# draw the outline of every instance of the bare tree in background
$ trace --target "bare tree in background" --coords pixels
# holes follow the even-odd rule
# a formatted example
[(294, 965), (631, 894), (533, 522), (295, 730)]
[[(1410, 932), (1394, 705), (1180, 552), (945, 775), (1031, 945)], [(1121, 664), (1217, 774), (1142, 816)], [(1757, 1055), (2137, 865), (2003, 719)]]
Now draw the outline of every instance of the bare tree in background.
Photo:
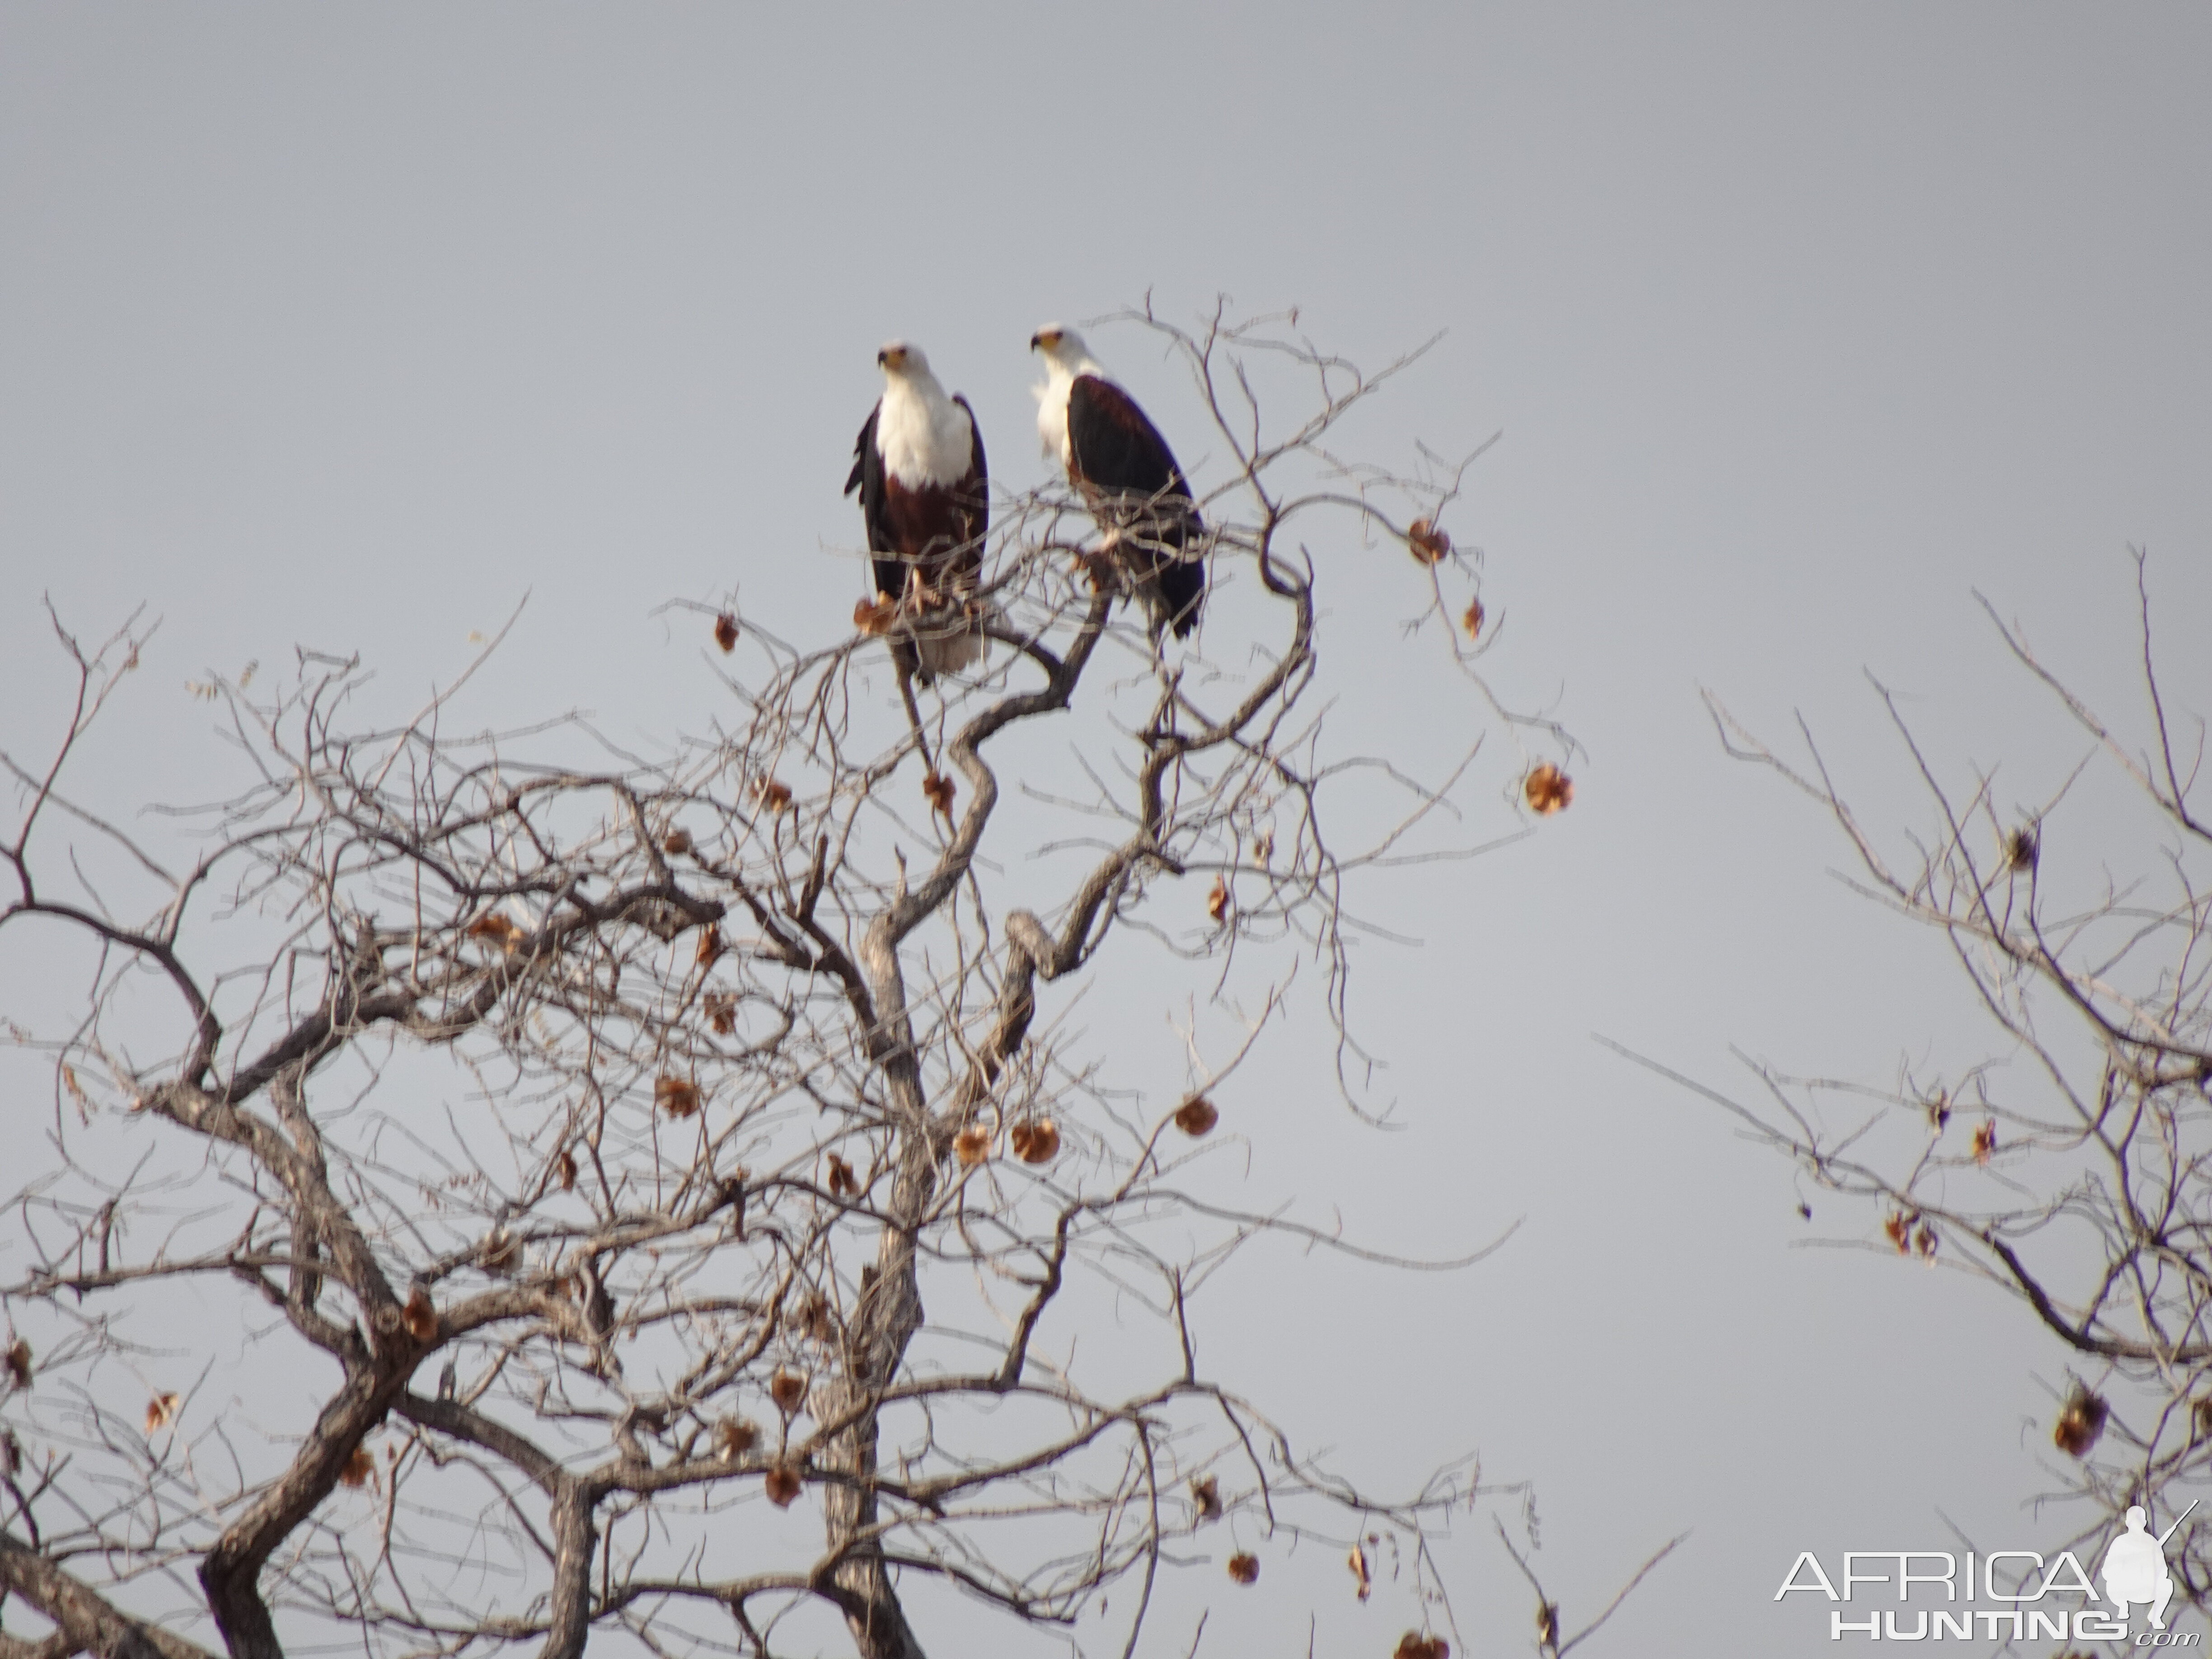
[[(1790, 1077), (1760, 1065), (1761, 1098), (1748, 1105), (1678, 1077), (1735, 1113), (1821, 1188), (1863, 1202), (1868, 1247), (1963, 1270), (2017, 1300), (2067, 1355), (2070, 1380), (2053, 1402), (2047, 1462), (2081, 1522), (2066, 1547), (2095, 1549), (2140, 1503), (2162, 1533), (2212, 1481), (2212, 818), (2202, 803), (2203, 720), (2170, 707), (2153, 649), (2152, 609), (2138, 554), (2142, 711), (2130, 722), (2108, 720), (2037, 653), (2022, 631), (1989, 611), (2018, 670), (2081, 738), (2081, 760), (2050, 797), (2026, 810), (2002, 803), (1995, 770), (1943, 776), (1887, 690), (1877, 687), (1929, 803), (1929, 823), (1900, 854), (1847, 804), (1806, 732), (1807, 763), (1788, 763), (1712, 704), (1729, 753), (1775, 770), (1828, 811), (1856, 855), (1855, 888), (1940, 935), (2000, 1039), (1982, 1062), (1887, 1086)], [(2212, 1532), (2198, 1509), (2166, 1547), (2178, 1608), (2212, 1599)]]
[[(52, 1056), (54, 1109), (9, 1212), (2, 1588), (43, 1633), (0, 1637), (0, 1659), (276, 1655), (309, 1642), (377, 1654), (579, 1653), (593, 1632), (622, 1631), (656, 1653), (771, 1652), (779, 1622), (830, 1607), (867, 1659), (921, 1655), (913, 1587), (938, 1583), (1009, 1619), (1060, 1631), (1113, 1603), (1099, 1641), (1133, 1653), (1164, 1565), (1212, 1558), (1249, 1583), (1267, 1540), (1319, 1540), (1346, 1596), (1383, 1556), (1402, 1562), (1422, 1622), (1400, 1651), (1440, 1655), (1449, 1618), (1426, 1543), (1484, 1490), (1464, 1462), (1399, 1498), (1325, 1471), (1194, 1356), (1192, 1297), (1242, 1244), (1268, 1233), (1348, 1249), (1334, 1231), (1223, 1206), (1190, 1189), (1224, 1081), (1267, 1029), (1298, 962), (1316, 963), (1350, 1098), (1363, 1064), (1346, 1024), (1347, 884), (1364, 866), (1474, 848), (1450, 799), (1476, 757), (1422, 782), (1365, 732), (1341, 754), (1322, 739), (1317, 597), (1330, 580), (1410, 582), (1464, 702), (1424, 717), (1508, 734), (1502, 787), (1539, 813), (1566, 804), (1564, 734), (1505, 714), (1480, 678), (1475, 566), (1438, 528), (1465, 464), (1402, 477), (1338, 459), (1339, 426), (1386, 380), (1313, 349), (1285, 319), (1182, 332), (1144, 316), (1194, 382), (1220, 483), (1204, 501), (1215, 592), (1200, 652), (1157, 658), (1077, 502), (1048, 491), (1001, 506), (981, 592), (957, 625), (983, 627), (993, 656), (909, 726), (883, 686), (885, 632), (933, 622), (861, 606), (859, 632), (828, 647), (788, 646), (736, 607), (715, 617), (735, 718), (661, 759), (578, 762), (582, 726), (457, 739), (445, 696), (396, 729), (354, 729), (362, 670), (307, 653), (280, 690), (218, 684), (247, 781), (206, 817), (186, 868), (100, 813), (80, 751), (139, 659), (143, 628), (87, 650), (58, 629), (81, 689), (59, 744), (9, 763), (20, 793), (0, 940), (86, 969), (90, 989), (71, 1028), (14, 1034)], [(1155, 973), (1162, 947), (1249, 990), (1237, 1031), (1193, 1030), (1187, 1090), (1149, 1112), (1060, 1019), (1071, 980)], [(1286, 428), (1262, 418), (1261, 388), (1298, 385), (1308, 402)], [(1073, 744), (1074, 793), (1035, 782)], [(1080, 1342), (1082, 1313), (1112, 1309), (1112, 1333)]]

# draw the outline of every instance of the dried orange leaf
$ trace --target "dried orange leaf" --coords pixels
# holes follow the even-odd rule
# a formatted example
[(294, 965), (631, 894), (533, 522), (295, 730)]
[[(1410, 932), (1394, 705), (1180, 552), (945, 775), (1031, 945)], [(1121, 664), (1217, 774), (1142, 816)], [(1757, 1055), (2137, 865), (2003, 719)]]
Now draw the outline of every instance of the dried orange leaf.
[(349, 1456), (339, 1474), (340, 1482), (349, 1488), (360, 1488), (367, 1486), (374, 1472), (374, 1456), (365, 1447), (356, 1446)]
[(768, 1471), (765, 1480), (765, 1492), (769, 1499), (780, 1508), (788, 1508), (799, 1494), (802, 1487), (801, 1478), (796, 1469), (787, 1466), (779, 1466)]
[(714, 1032), (718, 1035), (729, 1035), (734, 1029), (736, 1000), (735, 994), (727, 993), (708, 992), (702, 1000), (703, 1011)]
[(755, 787), (759, 799), (770, 811), (779, 813), (791, 806), (793, 798), (792, 791), (779, 781), (771, 777), (758, 780)]
[(693, 851), (694, 842), (689, 831), (679, 826), (672, 828), (664, 837), (662, 844), (664, 852), (672, 855), (682, 855)]
[(1554, 764), (1544, 763), (1531, 769), (1524, 781), (1523, 789), (1528, 805), (1539, 814), (1547, 816), (1559, 812), (1571, 804), (1574, 793), (1572, 780)]
[(1417, 561), (1431, 565), (1440, 562), (1450, 554), (1452, 544), (1449, 535), (1426, 518), (1416, 518), (1409, 526), (1407, 533), (1409, 550)]
[(803, 1406), (807, 1389), (806, 1378), (781, 1367), (773, 1374), (769, 1390), (771, 1397), (781, 1413), (787, 1417), (796, 1414)]
[(988, 1133), (979, 1127), (971, 1127), (958, 1132), (954, 1139), (954, 1150), (963, 1166), (972, 1167), (985, 1161), (989, 1155), (990, 1138)]
[(700, 1106), (700, 1095), (696, 1085), (686, 1079), (670, 1075), (663, 1075), (655, 1081), (654, 1091), (654, 1103), (673, 1118), (685, 1118), (697, 1112)]
[(726, 1419), (715, 1425), (714, 1437), (718, 1450), (724, 1458), (736, 1458), (750, 1451), (757, 1443), (760, 1431), (757, 1425), (744, 1418)]
[(2063, 1406), (2053, 1431), (2053, 1440), (2057, 1448), (2078, 1460), (2087, 1456), (2102, 1433), (2110, 1410), (2106, 1402), (2077, 1381)]
[(571, 1190), (574, 1187), (578, 1173), (577, 1161), (570, 1152), (565, 1149), (558, 1154), (555, 1162), (555, 1173), (559, 1184), (563, 1190)]
[(1255, 1556), (1248, 1553), (1239, 1553), (1231, 1556), (1227, 1564), (1227, 1571), (1232, 1580), (1241, 1585), (1248, 1586), (1256, 1582), (1259, 1573), (1259, 1563)]
[(839, 1197), (857, 1195), (860, 1189), (853, 1168), (842, 1157), (832, 1152), (828, 1158), (828, 1187), (832, 1195)]
[(1993, 1118), (1990, 1119), (1977, 1127), (1973, 1133), (1972, 1147), (1973, 1160), (1979, 1164), (1987, 1164), (1996, 1146), (1996, 1134)]
[(1049, 1162), (1056, 1154), (1060, 1145), (1060, 1136), (1055, 1124), (1048, 1117), (1016, 1125), (1009, 1133), (1010, 1144), (1017, 1157), (1025, 1163), (1039, 1164)]
[(1393, 1655), (1393, 1659), (1449, 1659), (1449, 1649), (1448, 1642), (1440, 1637), (1424, 1638), (1419, 1632), (1408, 1631), (1402, 1637)]
[(720, 648), (726, 653), (732, 651), (738, 638), (738, 625), (734, 617), (726, 612), (718, 614), (714, 625), (714, 637)]
[(879, 636), (890, 632), (896, 623), (897, 611), (895, 602), (886, 598), (863, 599), (856, 602), (853, 614), (853, 622), (856, 630), (866, 635)]
[(726, 945), (719, 927), (709, 926), (701, 927), (695, 951), (695, 960), (701, 967), (710, 967), (725, 950)]
[(33, 1374), (33, 1351), (27, 1340), (18, 1337), (6, 1349), (5, 1362), (13, 1385), (17, 1388), (29, 1388)]
[(434, 1340), (438, 1333), (438, 1317), (427, 1290), (419, 1284), (411, 1288), (403, 1310), (403, 1322), (410, 1335), (418, 1343), (428, 1343)]
[(522, 931), (514, 922), (502, 914), (494, 911), (486, 914), (471, 923), (465, 930), (465, 936), (489, 940), (509, 950), (514, 949), (523, 935)]
[(1364, 1602), (1370, 1597), (1372, 1589), (1368, 1564), (1364, 1549), (1359, 1544), (1355, 1543), (1347, 1559), (1347, 1565), (1355, 1577), (1358, 1599)]
[(1222, 921), (1227, 914), (1230, 902), (1230, 894), (1223, 878), (1217, 875), (1207, 897), (1206, 907), (1209, 918), (1217, 922)]
[(181, 1396), (173, 1391), (155, 1395), (149, 1401), (144, 1414), (145, 1432), (150, 1435), (173, 1424), (180, 1408)]
[(1910, 1237), (1913, 1218), (1903, 1211), (1893, 1211), (1884, 1220), (1884, 1231), (1899, 1255), (1908, 1254), (1910, 1249)]
[(1186, 1134), (1194, 1138), (1203, 1137), (1215, 1127), (1218, 1120), (1218, 1111), (1210, 1101), (1202, 1097), (1194, 1097), (1182, 1104), (1174, 1114), (1175, 1125)]
[(934, 771), (926, 775), (922, 783), (923, 792), (934, 811), (951, 820), (956, 789), (951, 780)]
[(1470, 601), (1462, 618), (1462, 625), (1471, 641), (1479, 640), (1486, 619), (1486, 612), (1479, 598)]

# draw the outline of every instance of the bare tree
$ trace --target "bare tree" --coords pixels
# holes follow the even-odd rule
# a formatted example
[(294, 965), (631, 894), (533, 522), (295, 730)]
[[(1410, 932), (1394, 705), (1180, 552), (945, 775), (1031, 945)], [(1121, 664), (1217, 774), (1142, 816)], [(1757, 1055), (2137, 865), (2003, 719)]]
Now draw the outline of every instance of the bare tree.
[[(1997, 1033), (1996, 1047), (1956, 1072), (1881, 1084), (1793, 1077), (1753, 1064), (1762, 1091), (1751, 1104), (1669, 1073), (1734, 1113), (1821, 1188), (1863, 1201), (1864, 1248), (1956, 1268), (2015, 1299), (2060, 1347), (2072, 1376), (2053, 1399), (2048, 1467), (2078, 1522), (2067, 1547), (2094, 1548), (2139, 1503), (2162, 1532), (2212, 1476), (2212, 822), (2199, 802), (2203, 720), (2175, 720), (2153, 651), (2152, 610), (2141, 554), (2136, 557), (2144, 717), (2133, 733), (2097, 711), (1983, 600), (2014, 665), (2081, 737), (2083, 753), (2048, 798), (2027, 807), (2003, 805), (1995, 769), (1946, 778), (1887, 687), (1875, 686), (1929, 804), (1930, 823), (1899, 852), (1868, 827), (1839, 792), (1808, 731), (1805, 763), (1786, 762), (1708, 699), (1729, 753), (1776, 771), (1829, 813), (1854, 854), (1856, 890), (1940, 935)], [(2179, 1606), (2212, 1598), (2212, 1536), (2197, 1511), (2166, 1550)]]
[[(1127, 601), (1128, 570), (1066, 494), (1003, 501), (981, 586), (958, 617), (862, 604), (848, 638), (789, 646), (732, 604), (713, 618), (734, 716), (659, 758), (621, 756), (576, 723), (456, 738), (449, 691), (396, 727), (353, 729), (361, 666), (308, 653), (276, 690), (219, 684), (246, 782), (203, 816), (183, 866), (101, 812), (75, 769), (148, 637), (137, 625), (91, 650), (56, 628), (78, 678), (75, 714), (44, 761), (9, 764), (21, 792), (1, 937), (86, 966), (89, 991), (69, 1030), (15, 1034), (52, 1058), (49, 1142), (12, 1204), (2, 1586), (47, 1632), (0, 1639), (0, 1656), (280, 1655), (288, 1641), (455, 1656), (523, 1644), (571, 1659), (595, 1631), (623, 1631), (654, 1652), (771, 1652), (780, 1621), (811, 1643), (830, 1608), (867, 1659), (921, 1655), (915, 1595), (946, 1585), (1013, 1621), (1066, 1632), (1116, 1588), (1110, 1644), (1135, 1652), (1161, 1569), (1233, 1534), (1229, 1577), (1249, 1583), (1256, 1540), (1316, 1538), (1343, 1553), (1387, 1532), (1428, 1628), (1451, 1618), (1427, 1543), (1486, 1490), (1467, 1461), (1394, 1498), (1324, 1469), (1196, 1356), (1192, 1300), (1221, 1264), (1256, 1237), (1351, 1251), (1334, 1228), (1226, 1205), (1194, 1182), (1224, 1084), (1271, 1024), (1299, 962), (1317, 963), (1348, 1101), (1364, 1073), (1347, 1017), (1349, 882), (1366, 867), (1474, 852), (1458, 806), (1481, 741), (1427, 782), (1362, 740), (1340, 754), (1324, 738), (1317, 595), (1360, 560), (1412, 581), (1475, 732), (1504, 731), (1504, 790), (1540, 813), (1565, 805), (1565, 734), (1506, 714), (1481, 679), (1477, 566), (1439, 527), (1467, 463), (1401, 477), (1338, 459), (1340, 425), (1387, 380), (1315, 349), (1286, 317), (1185, 331), (1135, 315), (1189, 372), (1213, 451), (1205, 514), (1214, 597), (1200, 650), (1161, 658)], [(1093, 975), (1152, 973), (1162, 951), (1199, 964), (1215, 995), (1180, 1092), (1148, 1110), (1054, 1004)], [(884, 687), (886, 633), (980, 627), (993, 654), (909, 723)], [(1284, 428), (1261, 404), (1295, 387), (1305, 404)]]

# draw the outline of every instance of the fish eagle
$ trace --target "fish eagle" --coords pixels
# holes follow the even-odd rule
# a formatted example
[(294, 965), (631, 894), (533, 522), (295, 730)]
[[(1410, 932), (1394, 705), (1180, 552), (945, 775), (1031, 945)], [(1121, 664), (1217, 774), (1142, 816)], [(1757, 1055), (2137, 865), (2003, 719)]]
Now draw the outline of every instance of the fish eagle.
[(876, 354), (886, 388), (859, 433), (845, 494), (860, 495), (878, 600), (861, 608), (879, 632), (898, 631), (891, 647), (901, 671), (927, 685), (939, 673), (957, 672), (981, 659), (984, 647), (972, 602), (988, 522), (988, 475), (984, 449), (972, 410), (963, 397), (946, 395), (920, 348), (894, 340)]
[(1088, 506), (1146, 607), (1155, 639), (1164, 628), (1183, 638), (1195, 628), (1206, 587), (1202, 524), (1188, 483), (1163, 437), (1134, 400), (1104, 373), (1077, 332), (1054, 324), (1035, 332), (1030, 346), (1044, 356), (1048, 379), (1040, 393), (1039, 429), (1047, 457), (1057, 459)]

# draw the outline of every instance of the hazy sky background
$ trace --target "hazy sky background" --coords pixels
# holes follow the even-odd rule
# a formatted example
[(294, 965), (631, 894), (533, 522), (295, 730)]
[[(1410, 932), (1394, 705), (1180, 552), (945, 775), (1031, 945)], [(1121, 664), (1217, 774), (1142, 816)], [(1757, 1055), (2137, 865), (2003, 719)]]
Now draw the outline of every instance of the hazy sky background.
[[(0, 28), (0, 747), (35, 750), (65, 689), (36, 598), (96, 635), (143, 601), (163, 627), (95, 757), (110, 801), (204, 798), (228, 762), (185, 680), (288, 660), (294, 643), (362, 654), (404, 703), (468, 660), (466, 636), (530, 605), (467, 707), (483, 723), (580, 708), (642, 744), (715, 711), (696, 628), (654, 607), (730, 592), (784, 633), (841, 631), (859, 583), (842, 477), (884, 337), (912, 337), (976, 407), (1001, 482), (1036, 481), (1029, 331), (1142, 301), (1187, 320), (1223, 293), (1252, 311), (1295, 305), (1316, 340), (1369, 363), (1448, 331), (1362, 434), (1377, 459), (1504, 434), (1448, 523), (1485, 552), (1500, 693), (1558, 714), (1586, 747), (1572, 811), (1485, 861), (1378, 890), (1367, 908), (1425, 941), (1365, 954), (1364, 1000), (1406, 1131), (1361, 1130), (1289, 1060), (1248, 1080), (1255, 1192), (1328, 1203), (1385, 1248), (1441, 1251), (1528, 1218), (1507, 1252), (1449, 1282), (1295, 1263), (1216, 1310), (1212, 1359), (1352, 1465), (1412, 1474), (1433, 1454), (1479, 1446), (1495, 1475), (1537, 1482), (1547, 1578), (1573, 1625), (1656, 1545), (1695, 1533), (1589, 1651), (1796, 1652), (1826, 1619), (1770, 1600), (1796, 1551), (1942, 1546), (1947, 1514), (1989, 1547), (2051, 1536), (2027, 1510), (2064, 1362), (2008, 1305), (1953, 1276), (1796, 1242), (1874, 1234), (1872, 1214), (1822, 1204), (1801, 1221), (1788, 1166), (1738, 1141), (1723, 1115), (1596, 1046), (1598, 1032), (1717, 1083), (1737, 1076), (1731, 1044), (1795, 1071), (1884, 1081), (1986, 1047), (1942, 948), (1841, 890), (1842, 847), (1804, 802), (1720, 754), (1698, 687), (1779, 739), (1802, 709), (1869, 824), (1885, 835), (1926, 817), (1861, 671), (1894, 686), (1946, 764), (2005, 762), (2003, 799), (2034, 802), (2086, 746), (2005, 661), (1973, 589), (2132, 720), (2132, 544), (2148, 548), (2175, 700), (2212, 703), (2212, 11), (2180, 5), (1310, 7), (1225, 8), (6, 7)], [(1484, 1526), (1450, 1558), (1464, 1617), (1526, 1640), (1528, 1601)], [(1094, 341), (1172, 437), (1196, 427), (1185, 380), (1135, 333)], [(1272, 1604), (1218, 1588), (1207, 1651), (1255, 1651)], [(8, 1062), (10, 1122), (44, 1113), (40, 1073)], [(37, 964), (0, 956), (0, 1004), (36, 1001)], [(1388, 689), (1395, 653), (1378, 646), (1328, 665)], [(1376, 1605), (1356, 1650), (1386, 1653), (1407, 1609)], [(1376, 553), (1346, 582), (1406, 581), (1403, 555)]]

